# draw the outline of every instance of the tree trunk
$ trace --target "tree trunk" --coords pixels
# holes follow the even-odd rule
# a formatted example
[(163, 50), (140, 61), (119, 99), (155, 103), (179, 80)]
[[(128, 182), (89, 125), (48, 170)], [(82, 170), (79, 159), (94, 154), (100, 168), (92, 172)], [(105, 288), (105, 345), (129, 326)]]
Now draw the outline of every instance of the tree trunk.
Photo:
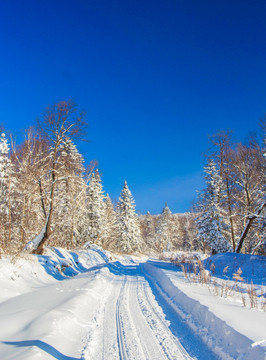
[(38, 180), (39, 190), (41, 202), (42, 207), (45, 219), (47, 217), (45, 208), (44, 199), (42, 186), (41, 179)]
[(234, 225), (232, 214), (231, 197), (228, 181), (228, 178), (226, 181), (227, 199), (227, 204), (229, 213), (229, 217), (230, 225), (231, 235), (233, 251), (235, 251), (236, 246), (235, 242)]
[(37, 249), (33, 250), (33, 253), (38, 254), (43, 254), (44, 249), (44, 245), (47, 241), (51, 233), (51, 225), (53, 212), (53, 208), (55, 184), (56, 175), (55, 174), (55, 166), (56, 168), (55, 156), (54, 156), (52, 169), (52, 173), (51, 175), (52, 179), (50, 195), (50, 201), (49, 212), (46, 223), (43, 237), (39, 243)]
[(245, 239), (250, 229), (253, 222), (261, 213), (266, 205), (266, 201), (264, 201), (257, 211), (256, 213), (251, 216), (248, 217), (248, 220), (244, 229), (240, 237), (240, 238), (236, 252), (239, 253), (240, 253), (241, 250)]

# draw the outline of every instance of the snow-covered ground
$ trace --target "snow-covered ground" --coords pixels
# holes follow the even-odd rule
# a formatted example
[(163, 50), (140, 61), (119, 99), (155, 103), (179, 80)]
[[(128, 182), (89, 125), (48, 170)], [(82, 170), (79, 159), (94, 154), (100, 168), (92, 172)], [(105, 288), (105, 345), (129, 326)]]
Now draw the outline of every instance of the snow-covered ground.
[[(170, 262), (153, 259), (113, 255), (94, 248), (72, 252), (61, 249), (49, 248), (44, 256), (27, 255), (17, 259), (3, 257), (0, 261), (0, 360), (53, 359), (67, 360), (90, 359), (148, 359), (152, 360), (177, 359), (264, 359), (266, 344), (266, 312), (262, 309), (265, 298), (265, 258), (233, 254), (217, 255), (203, 261), (204, 267), (213, 273), (210, 281), (201, 284), (197, 272), (185, 277), (180, 267)], [(240, 266), (243, 278), (256, 289), (256, 307), (250, 308), (249, 299), (250, 285), (241, 284), (240, 280), (233, 279)]]

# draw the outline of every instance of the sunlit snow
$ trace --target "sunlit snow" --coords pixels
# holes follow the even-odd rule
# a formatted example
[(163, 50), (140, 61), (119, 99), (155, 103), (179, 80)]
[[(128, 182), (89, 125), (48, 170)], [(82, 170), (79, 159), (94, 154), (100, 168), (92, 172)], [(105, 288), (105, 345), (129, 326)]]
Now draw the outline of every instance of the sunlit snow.
[[(64, 360), (91, 359), (218, 359), (264, 359), (266, 343), (266, 313), (260, 308), (243, 307), (240, 296), (236, 292), (227, 297), (214, 296), (208, 286), (194, 282), (183, 274), (180, 267), (173, 263), (145, 257), (119, 256), (102, 251), (98, 246), (73, 252), (57, 248), (48, 248), (44, 256), (30, 255), (26, 254), (15, 260), (4, 256), (0, 261), (0, 282), (1, 286), (0, 301), (0, 359), (60, 359)], [(211, 258), (216, 265), (216, 271), (213, 275), (219, 287), (224, 282), (233, 283), (233, 270), (224, 275), (223, 270), (228, 262), (236, 267), (241, 265), (247, 280), (254, 281), (259, 301), (265, 298), (265, 261), (263, 257), (247, 256), (245, 264), (243, 255), (225, 254)], [(210, 265), (210, 259), (205, 261), (206, 270)]]

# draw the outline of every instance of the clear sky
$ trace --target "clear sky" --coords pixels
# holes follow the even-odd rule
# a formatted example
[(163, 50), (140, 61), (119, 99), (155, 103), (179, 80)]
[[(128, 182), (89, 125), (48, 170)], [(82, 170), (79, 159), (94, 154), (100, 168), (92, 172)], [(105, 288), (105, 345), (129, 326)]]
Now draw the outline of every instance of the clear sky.
[(183, 212), (188, 210), (197, 190), (203, 187), (201, 175), (203, 164), (202, 154), (208, 147), (207, 135), (230, 128), (234, 131), (237, 139), (243, 140), (250, 131), (258, 130), (257, 122), (265, 113), (266, 91), (266, 0), (260, 0), (140, 0), (22, 0), (1, 0), (0, 5), (0, 123), (16, 134), (34, 123), (36, 117), (40, 116), (47, 105), (63, 100), (74, 99), (79, 106), (87, 111), (87, 120), (90, 125), (88, 135), (89, 142), (78, 147), (87, 160), (97, 159), (103, 176), (104, 189), (112, 198), (117, 198), (126, 179), (136, 201), (137, 210), (143, 213), (149, 210), (153, 213), (160, 213), (166, 201), (173, 212)]

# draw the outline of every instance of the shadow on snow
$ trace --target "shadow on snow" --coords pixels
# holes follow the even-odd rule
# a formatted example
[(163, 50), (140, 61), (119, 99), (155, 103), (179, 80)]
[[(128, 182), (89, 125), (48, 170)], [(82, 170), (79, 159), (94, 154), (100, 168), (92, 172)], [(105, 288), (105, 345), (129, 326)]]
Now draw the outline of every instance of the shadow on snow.
[(52, 346), (40, 340), (29, 340), (25, 341), (4, 341), (1, 343), (8, 345), (12, 345), (18, 347), (32, 347), (34, 346), (44, 351), (52, 356), (56, 359), (61, 360), (81, 360), (81, 358), (78, 358), (65, 355)]

